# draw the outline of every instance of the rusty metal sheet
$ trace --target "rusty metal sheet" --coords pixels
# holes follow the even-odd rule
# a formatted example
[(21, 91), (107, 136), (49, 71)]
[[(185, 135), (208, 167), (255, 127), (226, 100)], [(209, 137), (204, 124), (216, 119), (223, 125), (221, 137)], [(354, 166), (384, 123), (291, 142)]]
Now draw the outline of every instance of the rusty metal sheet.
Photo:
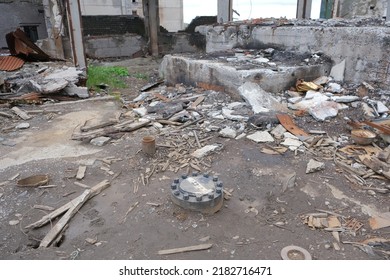
[(18, 28), (16, 31), (6, 34), (6, 38), (7, 44), (11, 54), (20, 56), (26, 60), (39, 61), (47, 61), (52, 60), (52, 58), (32, 42), (22, 30)]
[(291, 133), (296, 136), (309, 136), (309, 134), (295, 125), (295, 124), (289, 115), (285, 114), (276, 114), (277, 117), (284, 128)]
[(14, 71), (21, 68), (24, 64), (24, 60), (14, 56), (0, 56), (0, 70), (5, 71)]

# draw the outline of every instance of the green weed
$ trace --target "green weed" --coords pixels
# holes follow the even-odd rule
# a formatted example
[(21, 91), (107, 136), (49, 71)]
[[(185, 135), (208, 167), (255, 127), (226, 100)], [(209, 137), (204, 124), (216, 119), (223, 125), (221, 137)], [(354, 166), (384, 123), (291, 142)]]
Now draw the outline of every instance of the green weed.
[(126, 86), (125, 82), (123, 81), (123, 77), (129, 76), (128, 69), (124, 67), (112, 66), (88, 66), (88, 77), (87, 84), (88, 88), (93, 89), (99, 92), (97, 85), (102, 84), (107, 84), (112, 89), (121, 88), (125, 88)]

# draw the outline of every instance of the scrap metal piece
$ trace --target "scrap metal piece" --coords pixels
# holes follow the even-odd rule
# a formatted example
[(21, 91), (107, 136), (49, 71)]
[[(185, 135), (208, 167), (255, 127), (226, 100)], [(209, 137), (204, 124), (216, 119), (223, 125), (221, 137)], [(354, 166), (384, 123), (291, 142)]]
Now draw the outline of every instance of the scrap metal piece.
[(49, 61), (53, 59), (30, 40), (27, 36), (19, 27), (16, 31), (6, 34), (6, 41), (11, 55), (19, 56), (26, 60), (39, 61)]
[(312, 260), (312, 258), (309, 252), (305, 249), (301, 247), (292, 245), (291, 246), (287, 246), (282, 249), (281, 252), (281, 256), (283, 260)]
[(3, 56), (5, 57), (0, 57), (0, 70), (3, 71), (14, 71), (20, 69), (24, 64), (24, 60), (14, 56)]
[(211, 214), (215, 213), (221, 209), (223, 202), (223, 183), (216, 177), (212, 177), (207, 174), (199, 175), (195, 171), (192, 176), (182, 175), (181, 178), (176, 178), (171, 185), (172, 201), (176, 204), (184, 208), (205, 213)]

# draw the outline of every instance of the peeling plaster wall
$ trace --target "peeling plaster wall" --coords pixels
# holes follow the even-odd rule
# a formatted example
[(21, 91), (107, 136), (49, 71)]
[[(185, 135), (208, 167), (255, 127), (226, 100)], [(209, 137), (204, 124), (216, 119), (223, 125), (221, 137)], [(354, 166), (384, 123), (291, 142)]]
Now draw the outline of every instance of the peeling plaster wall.
[(7, 47), (5, 38), (5, 34), (14, 31), (17, 27), (21, 27), (21, 25), (36, 25), (39, 39), (47, 38), (47, 34), (43, 10), (42, 0), (0, 0), (0, 9), (1, 13), (0, 20), (0, 48)]
[(215, 26), (199, 27), (197, 30), (206, 35), (206, 52), (224, 51), (235, 47), (252, 48), (259, 48), (268, 47), (281, 48), (301, 52), (310, 52), (321, 51), (333, 59), (334, 63), (338, 63), (345, 59), (346, 60), (345, 81), (358, 83), (363, 81), (370, 82), (377, 82), (382, 88), (390, 90), (390, 29), (387, 27), (307, 27), (303, 26), (299, 27), (290, 26), (273, 28), (274, 27), (240, 25), (242, 26)]
[(338, 17), (347, 18), (351, 18), (357, 16), (380, 17), (382, 17), (386, 15), (387, 4), (387, 0), (341, 0), (340, 3), (340, 8), (338, 13)]

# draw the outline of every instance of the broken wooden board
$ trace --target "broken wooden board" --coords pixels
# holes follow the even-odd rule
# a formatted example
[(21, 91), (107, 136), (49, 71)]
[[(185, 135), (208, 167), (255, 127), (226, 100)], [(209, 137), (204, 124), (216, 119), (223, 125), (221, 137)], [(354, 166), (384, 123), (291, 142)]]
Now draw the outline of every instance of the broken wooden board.
[(201, 103), (204, 101), (205, 97), (206, 96), (199, 96), (191, 105), (190, 107), (194, 109)]
[(118, 123), (117, 120), (114, 120), (112, 119), (101, 123), (95, 124), (93, 124), (87, 125), (87, 123), (79, 129), (83, 132), (87, 132), (89, 131), (98, 129), (113, 125), (117, 124)]
[(290, 116), (286, 114), (277, 114), (276, 116), (284, 128), (291, 133), (296, 136), (309, 136), (309, 134), (304, 131), (297, 126), (295, 124)]
[(159, 256), (160, 255), (164, 255), (180, 253), (195, 251), (204, 250), (210, 249), (213, 245), (214, 244), (202, 244), (198, 245), (192, 246), (178, 248), (163, 250), (158, 251)]
[(358, 157), (364, 165), (365, 165), (374, 171), (378, 174), (385, 176), (388, 179), (390, 179), (390, 165), (386, 163), (381, 161), (377, 158), (375, 157), (371, 157), (367, 155), (362, 155)]
[[(44, 216), (38, 221), (29, 225), (28, 224), (25, 228), (27, 229), (32, 228), (37, 228), (42, 226), (48, 223), (55, 218), (67, 211), (77, 203), (78, 199), (79, 198), (76, 198), (71, 201), (62, 206), (62, 207), (58, 208), (51, 213)], [(110, 182), (108, 180), (104, 180), (87, 191), (91, 191), (91, 195), (90, 198), (91, 198), (97, 195), (102, 191), (108, 187), (110, 186)]]
[(152, 122), (149, 120), (143, 120), (141, 121), (133, 122), (127, 125), (121, 124), (112, 127), (108, 127), (92, 131), (86, 132), (77, 132), (73, 133), (71, 139), (73, 140), (77, 140), (81, 141), (88, 140), (102, 136), (108, 136), (111, 134), (113, 134), (121, 132), (131, 132), (150, 124)]
[(150, 83), (144, 86), (139, 90), (142, 92), (147, 91), (159, 85), (165, 81), (161, 79), (155, 82), (151, 83)]
[(48, 247), (57, 237), (62, 231), (65, 226), (67, 225), (70, 220), (78, 211), (91, 196), (91, 192), (90, 190), (86, 190), (82, 195), (78, 197), (74, 200), (74, 204), (64, 215), (56, 224), (42, 240), (39, 246), (42, 247)]
[(375, 155), (381, 152), (381, 150), (380, 148), (369, 145), (362, 146), (358, 145), (348, 145), (338, 150), (346, 154), (351, 155), (355, 155), (361, 153), (363, 150), (366, 154), (371, 155)]
[(363, 123), (368, 125), (379, 130), (385, 134), (390, 134), (390, 125), (386, 123), (376, 123), (368, 121), (363, 121)]
[(10, 109), (18, 116), (22, 119), (24, 120), (28, 120), (32, 118), (31, 116), (30, 116), (25, 112), (17, 107), (14, 107)]
[(387, 212), (382, 214), (379, 216), (373, 217), (369, 219), (369, 222), (371, 229), (375, 230), (387, 227), (390, 227), (390, 212)]

